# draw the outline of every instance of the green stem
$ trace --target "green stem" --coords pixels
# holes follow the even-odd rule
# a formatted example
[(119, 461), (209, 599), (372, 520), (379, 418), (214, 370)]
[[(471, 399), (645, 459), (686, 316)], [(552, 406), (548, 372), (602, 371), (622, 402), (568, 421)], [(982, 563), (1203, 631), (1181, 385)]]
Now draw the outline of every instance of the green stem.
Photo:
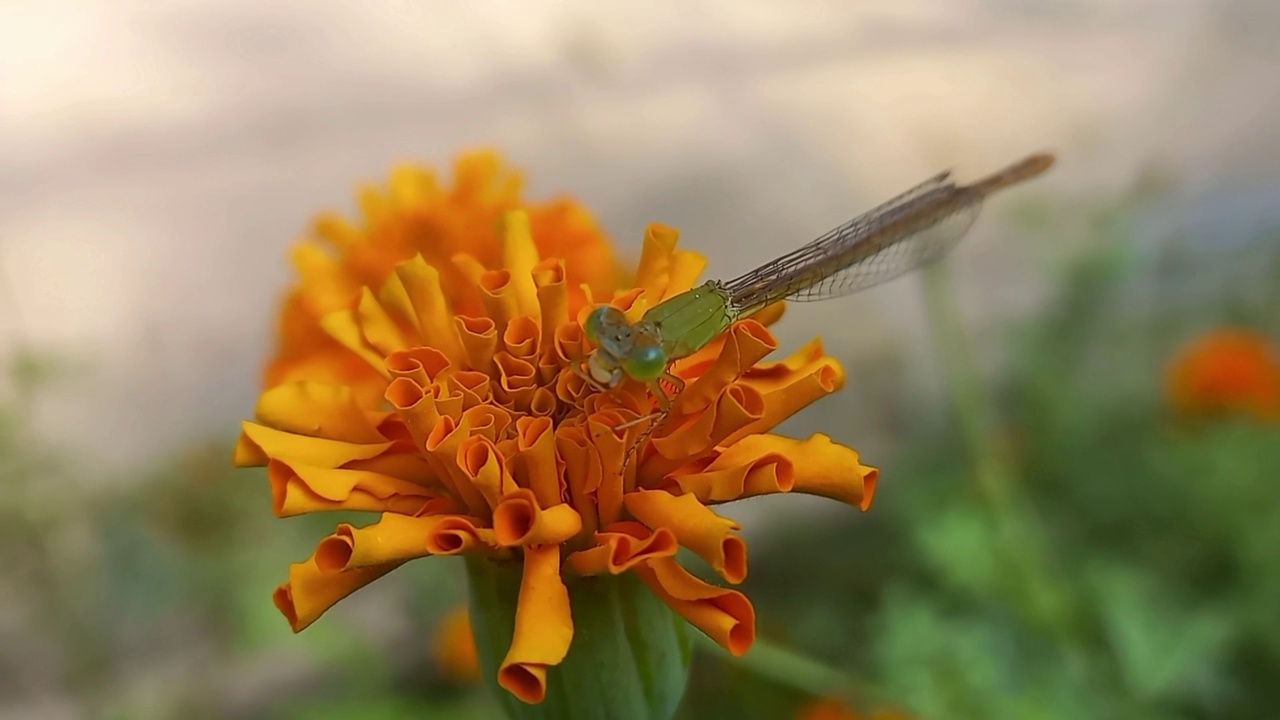
[(734, 657), (708, 637), (700, 633), (694, 633), (696, 645), (706, 651), (762, 677), (817, 697), (836, 697), (865, 704), (869, 700), (882, 700), (887, 695), (874, 685), (806, 655), (764, 639), (757, 638), (750, 651), (740, 657)]

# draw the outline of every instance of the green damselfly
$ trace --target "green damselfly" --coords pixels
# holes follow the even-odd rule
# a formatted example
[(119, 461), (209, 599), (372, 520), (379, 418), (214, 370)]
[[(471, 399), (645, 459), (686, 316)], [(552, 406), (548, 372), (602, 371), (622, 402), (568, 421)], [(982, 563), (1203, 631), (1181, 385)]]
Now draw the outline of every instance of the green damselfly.
[(945, 171), (839, 226), (811, 242), (733, 280), (712, 280), (668, 299), (651, 308), (633, 325), (619, 309), (606, 305), (595, 308), (588, 317), (584, 331), (596, 348), (574, 369), (600, 391), (617, 388), (627, 377), (646, 384), (657, 399), (660, 411), (635, 422), (668, 414), (673, 401), (661, 384), (665, 380), (679, 393), (685, 381), (670, 372), (670, 363), (697, 352), (738, 321), (778, 301), (815, 301), (844, 296), (885, 282), (940, 259), (969, 231), (987, 195), (1042, 174), (1055, 162), (1053, 154), (1035, 154), (969, 185), (958, 185)]

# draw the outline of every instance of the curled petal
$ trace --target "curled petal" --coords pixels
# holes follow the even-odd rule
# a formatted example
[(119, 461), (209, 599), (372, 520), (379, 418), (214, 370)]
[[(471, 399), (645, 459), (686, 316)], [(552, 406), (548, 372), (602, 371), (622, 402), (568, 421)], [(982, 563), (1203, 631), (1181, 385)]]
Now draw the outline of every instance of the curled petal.
[(680, 566), (674, 558), (666, 557), (653, 559), (635, 567), (633, 571), (662, 599), (681, 616), (735, 656), (741, 656), (751, 647), (755, 638), (755, 611), (746, 595), (737, 591), (714, 587), (702, 581)]
[(427, 388), (408, 376), (396, 378), (389, 383), (384, 397), (392, 407), (410, 434), (416, 450), (424, 448), (427, 437), (440, 420), (441, 413), (436, 403), (435, 397), (427, 392)]
[(651, 443), (657, 454), (647, 459), (638, 471), (642, 484), (655, 483), (664, 475), (693, 458), (709, 450), (726, 438), (757, 422), (765, 413), (764, 399), (756, 389), (742, 383), (735, 383), (724, 390), (713, 406), (694, 418), (693, 422), (682, 426), (674, 425), (664, 436), (653, 439)]
[(845, 380), (844, 370), (834, 358), (821, 355), (793, 371), (785, 372), (769, 370), (758, 373), (749, 372), (741, 382), (753, 388), (763, 396), (764, 411), (763, 416), (745, 425), (725, 440), (727, 445), (744, 436), (769, 430), (814, 401), (843, 387)]
[(560, 576), (560, 553), (559, 546), (528, 546), (524, 552), (524, 570), (519, 593), (512, 644), (499, 668), (498, 679), (499, 685), (527, 704), (538, 704), (545, 698), (547, 669), (560, 663), (567, 654), (573, 637), (573, 627), (568, 592)]
[(540, 508), (533, 492), (527, 489), (517, 489), (504, 496), (494, 511), (493, 521), (495, 536), (498, 544), (505, 547), (524, 545), (557, 545), (577, 535), (582, 526), (581, 516), (567, 504), (563, 503), (546, 508)]
[(561, 362), (566, 364), (581, 361), (587, 354), (585, 337), (581, 325), (576, 322), (567, 322), (556, 328), (553, 337), (553, 344), (557, 356)]
[(679, 543), (705, 559), (720, 575), (733, 584), (741, 583), (747, 575), (747, 548), (743, 539), (731, 532), (741, 528), (736, 522), (720, 516), (690, 495), (676, 496), (662, 490), (638, 490), (624, 497), (625, 508), (636, 518), (652, 529), (665, 528), (673, 532)]
[(404, 562), (431, 554), (427, 547), (427, 540), (448, 516), (416, 517), (393, 513), (384, 513), (379, 522), (360, 528), (344, 523), (339, 525), (335, 532), (321, 541), (314, 555), (315, 564), (323, 572), (341, 572), (357, 568)]
[(568, 295), (565, 283), (565, 269), (563, 260), (555, 259), (546, 259), (536, 265), (531, 272), (536, 289), (540, 313), (541, 338), (540, 345), (545, 356), (555, 353), (554, 336), (557, 328), (569, 322)]
[(551, 391), (544, 387), (537, 387), (530, 400), (528, 410), (530, 415), (536, 417), (550, 417), (557, 411), (557, 402), (555, 394)]
[(493, 320), (486, 317), (476, 317), (459, 314), (454, 319), (463, 346), (467, 364), (473, 370), (484, 371), (488, 369), (497, 345), (497, 331)]
[(236, 465), (244, 466), (265, 464), (268, 459), (280, 460), (288, 463), (298, 463), (321, 467), (336, 468), (352, 461), (372, 458), (391, 448), (393, 442), (355, 443), (311, 437), (281, 431), (245, 420), (242, 424), (243, 434), (236, 448)]
[(467, 482), (482, 494), (489, 508), (496, 508), (502, 497), (516, 489), (514, 482), (506, 468), (504, 459), (491, 439), (483, 435), (473, 434), (463, 440), (458, 447), (456, 461), (458, 466), (464, 474)]
[(352, 593), (395, 569), (399, 563), (364, 568), (338, 573), (324, 572), (318, 568), (314, 556), (304, 562), (291, 565), (288, 581), (277, 588), (273, 596), (274, 605), (285, 616), (294, 632), (299, 632), (311, 624), (332, 606)]
[(556, 443), (552, 420), (548, 417), (520, 417), (516, 424), (519, 455), (516, 460), (518, 464), (517, 478), (523, 478), (523, 485), (532, 491), (539, 507), (550, 507), (562, 502), (564, 489), (556, 455)]
[(596, 575), (606, 573), (617, 575), (653, 558), (674, 556), (678, 550), (678, 543), (674, 534), (667, 527), (652, 531), (641, 523), (633, 522), (618, 522), (595, 534), (596, 546), (572, 553), (565, 560), (565, 569), (581, 576)]
[(579, 425), (560, 425), (555, 433), (557, 453), (564, 463), (563, 473), (569, 501), (582, 517), (585, 531), (592, 534), (598, 527), (598, 515), (596, 507), (596, 492), (599, 487), (601, 476), (598, 456), (586, 435), (585, 429)]
[(479, 519), (457, 515), (443, 516), (431, 529), (425, 539), (426, 550), (433, 555), (455, 555), (474, 552), (497, 556), (498, 545), (493, 530), (480, 526)]
[(737, 380), (754, 365), (777, 348), (777, 341), (765, 327), (752, 318), (731, 325), (715, 359), (699, 372), (690, 367), (688, 371), (696, 377), (679, 395), (674, 408), (676, 416), (699, 411), (709, 406), (725, 388)]
[(450, 391), (459, 394), (462, 399), (462, 408), (466, 409), (488, 403), (492, 400), (492, 390), (489, 376), (483, 372), (467, 370), (457, 372), (450, 375), (447, 380)]
[(432, 429), (424, 445), (427, 457), (452, 496), (460, 500), (472, 515), (487, 517), (490, 508), (483, 493), (475, 485), (459, 464), (460, 450), (470, 434), (470, 427), (465, 416), (460, 423), (454, 421), (452, 417), (444, 416)]
[(394, 378), (406, 377), (422, 387), (426, 387), (440, 378), (451, 369), (451, 361), (443, 352), (433, 347), (416, 347), (391, 353), (385, 361), (389, 371)]
[(503, 346), (512, 356), (535, 366), (538, 361), (540, 348), (540, 330), (534, 317), (530, 315), (521, 315), (508, 324), (507, 328), (502, 337)]
[(634, 285), (650, 294), (655, 304), (667, 293), (675, 250), (680, 232), (674, 228), (657, 223), (652, 223), (647, 226), (642, 249)]
[(596, 495), (600, 525), (608, 525), (620, 520), (623, 504), (624, 481), (623, 472), (630, 444), (629, 438), (637, 432), (639, 427), (629, 432), (614, 429), (622, 422), (616, 410), (594, 413), (588, 421), (588, 430), (601, 470), (601, 476)]
[(503, 336), (509, 323), (521, 314), (517, 292), (513, 284), (511, 271), (504, 269), (487, 271), (479, 278), (479, 285), (488, 316), (494, 320), (498, 338)]
[(362, 470), (324, 468), (300, 464), (291, 465), (278, 461), (268, 463), (268, 477), (272, 490), (274, 510), (277, 516), (286, 517), (309, 513), (341, 510), (391, 512), (414, 514), (423, 509), (437, 495), (421, 485), (393, 476)]
[(766, 434), (747, 436), (729, 446), (719, 449), (713, 459), (701, 466), (671, 473), (664, 482), (664, 487), (695, 496), (704, 503), (715, 503), (777, 492), (798, 492), (829, 497), (865, 510), (870, 507), (879, 470), (861, 464), (859, 453), (851, 448), (832, 442), (828, 436), (820, 434), (801, 440)]
[(537, 385), (536, 367), (528, 362), (515, 357), (504, 350), (497, 353), (494, 359), (499, 373), (497, 392), (499, 398), (519, 409), (527, 408)]
[(504, 408), (494, 405), (479, 405), (462, 412), (471, 429), (472, 434), (482, 435), (495, 443), (507, 437), (508, 430), (512, 420), (512, 414)]
[(363, 334), (355, 313), (349, 310), (340, 310), (324, 315), (320, 321), (321, 327), (335, 340), (366, 363), (376, 372), (384, 377), (390, 376), (383, 361), (385, 354), (369, 345)]

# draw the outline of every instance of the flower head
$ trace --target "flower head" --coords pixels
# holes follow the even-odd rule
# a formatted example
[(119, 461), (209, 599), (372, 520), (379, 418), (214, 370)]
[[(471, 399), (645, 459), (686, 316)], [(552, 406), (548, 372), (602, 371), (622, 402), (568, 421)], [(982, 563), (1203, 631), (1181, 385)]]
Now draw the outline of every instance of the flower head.
[(1266, 420), (1280, 419), (1280, 350), (1269, 338), (1251, 330), (1231, 328), (1224, 328), (1204, 334), (1185, 346), (1171, 361), (1167, 376), (1167, 393), (1172, 404), (1187, 415), (1206, 415), (1226, 413), (1242, 413)]
[(349, 509), (381, 513), (378, 521), (362, 526), (340, 524), (306, 561), (293, 565), (274, 602), (298, 632), (340, 600), (410, 560), (435, 555), (468, 555), (523, 567), (511, 644), (497, 669), (497, 683), (527, 704), (543, 701), (548, 669), (562, 663), (575, 637), (566, 579), (634, 573), (667, 606), (736, 655), (747, 651), (755, 637), (754, 609), (742, 592), (703, 581), (675, 560), (679, 546), (698, 554), (729, 585), (747, 577), (747, 548), (736, 523), (712, 509), (720, 503), (768, 493), (798, 492), (822, 495), (865, 509), (871, 502), (877, 471), (860, 463), (858, 454), (820, 434), (800, 441), (770, 434), (769, 430), (807, 404), (843, 386), (844, 372), (816, 340), (777, 362), (763, 361), (778, 345), (765, 325), (780, 317), (780, 305), (734, 325), (716, 341), (672, 367), (685, 384), (668, 419), (645, 439), (645, 426), (618, 427), (653, 410), (654, 398), (633, 382), (607, 394), (594, 391), (571, 366), (591, 351), (581, 325), (595, 303), (608, 302), (634, 320), (655, 304), (694, 285), (706, 262), (700, 255), (676, 249), (677, 231), (660, 225), (649, 226), (634, 284), (617, 288), (611, 253), (598, 237), (589, 242), (521, 205), (497, 213), (490, 193), (432, 193), (417, 212), (455, 234), (424, 234), (411, 248), (388, 255), (363, 246), (403, 235), (383, 211), (365, 212), (383, 223), (381, 233), (351, 236), (327, 277), (342, 277), (345, 284), (306, 294), (322, 285), (307, 279), (286, 305), (286, 319), (304, 294), (317, 339), (304, 354), (290, 337), (235, 451), (238, 465), (266, 465), (278, 516)]

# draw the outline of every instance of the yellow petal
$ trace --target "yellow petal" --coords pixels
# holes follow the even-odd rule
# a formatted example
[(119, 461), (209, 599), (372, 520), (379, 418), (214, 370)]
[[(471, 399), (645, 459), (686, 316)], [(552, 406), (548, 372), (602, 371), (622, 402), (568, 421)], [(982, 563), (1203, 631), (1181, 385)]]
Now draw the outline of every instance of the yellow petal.
[(583, 519), (584, 532), (591, 534), (599, 527), (596, 505), (596, 491), (599, 486), (601, 473), (597, 458), (582, 426), (561, 424), (555, 432), (557, 454), (564, 462), (563, 475), (570, 503)]
[(272, 490), (274, 511), (280, 518), (308, 513), (344, 510), (356, 511), (398, 512), (413, 515), (439, 495), (418, 484), (400, 478), (364, 470), (336, 469), (273, 461), (268, 464), (268, 477)]
[(532, 274), (539, 261), (539, 254), (531, 233), (529, 216), (523, 211), (513, 211), (503, 214), (502, 243), (502, 266), (511, 272), (511, 282), (517, 301), (518, 312), (522, 314), (535, 315), (539, 312), (538, 307), (537, 293)]
[(588, 420), (588, 431), (601, 473), (600, 481), (596, 494), (599, 522), (601, 526), (609, 525), (621, 519), (624, 489), (623, 465), (634, 465), (626, 462), (631, 438), (640, 429), (637, 425), (631, 432), (614, 430), (622, 422), (616, 411), (595, 412)]
[(458, 464), (459, 452), (463, 443), (470, 434), (469, 424), (464, 417), (460, 423), (449, 416), (443, 416), (430, 431), (424, 446), (428, 460), (432, 462), (441, 479), (451, 489), (451, 494), (462, 502), (470, 513), (478, 517), (488, 517), (490, 508), (483, 493), (474, 484)]
[(536, 365), (538, 361), (540, 352), (540, 329), (533, 315), (521, 315), (511, 321), (502, 337), (503, 346), (512, 356), (532, 365)]
[(673, 253), (670, 267), (668, 285), (663, 300), (692, 288), (704, 270), (707, 264), (706, 257), (696, 252), (681, 250), (677, 250)]
[(332, 337), (350, 351), (359, 357), (379, 374), (385, 377), (390, 376), (383, 361), (384, 354), (369, 346), (362, 332), (354, 313), (350, 311), (343, 310), (326, 314), (320, 321), (322, 328)]
[(633, 571), (666, 603), (681, 616), (735, 656), (740, 656), (749, 650), (755, 639), (755, 620), (754, 609), (746, 596), (737, 591), (711, 586), (694, 576), (678, 564), (674, 558), (656, 558), (635, 567)]
[(305, 381), (285, 384), (265, 391), (260, 397), (255, 410), (255, 416), (263, 424), (283, 432), (355, 443), (378, 443), (386, 441), (357, 402), (350, 388), (339, 385)]
[(638, 490), (625, 496), (624, 503), (629, 513), (650, 528), (666, 528), (674, 534), (680, 544), (702, 557), (726, 580), (734, 584), (742, 583), (747, 573), (747, 548), (745, 542), (731, 531), (740, 529), (738, 523), (718, 515), (691, 495), (675, 496), (660, 490)]
[(332, 606), (352, 593), (395, 569), (400, 564), (392, 564), (365, 568), (339, 573), (326, 573), (317, 568), (314, 556), (305, 562), (292, 564), (289, 571), (289, 580), (277, 588), (273, 597), (274, 604), (289, 622), (294, 632), (300, 632), (316, 620)]
[(671, 428), (660, 430), (665, 434), (652, 440), (651, 444), (657, 453), (644, 461), (638, 473), (642, 487), (652, 487), (659, 483), (661, 477), (693, 458), (709, 450), (726, 438), (755, 423), (765, 415), (764, 399), (757, 390), (740, 382), (729, 386), (721, 394), (713, 406), (695, 417), (692, 423), (682, 426), (673, 424)]
[(416, 517), (393, 513), (384, 513), (378, 522), (359, 528), (345, 523), (339, 524), (335, 532), (321, 541), (315, 552), (314, 559), (317, 567), (323, 572), (336, 573), (358, 568), (401, 562), (430, 555), (426, 541), (448, 516)]
[(565, 560), (566, 570), (582, 576), (587, 576), (607, 573), (617, 575), (654, 558), (674, 556), (678, 550), (678, 543), (674, 534), (664, 527), (654, 531), (640, 523), (625, 520), (606, 527), (595, 535), (596, 546), (572, 553)]
[(417, 347), (391, 353), (384, 361), (392, 378), (409, 378), (422, 387), (426, 387), (451, 371), (451, 360), (441, 351), (432, 347)]
[(452, 323), (450, 307), (442, 288), (439, 271), (419, 255), (396, 267), (395, 274), (403, 285), (412, 306), (420, 336), (430, 345), (438, 349), (448, 357), (456, 367), (466, 361), (457, 327)]
[(356, 316), (361, 332), (367, 343), (385, 357), (398, 350), (407, 349), (410, 345), (398, 326), (379, 302), (370, 289), (366, 287), (362, 291), (361, 298), (357, 307)]
[(415, 450), (425, 448), (426, 440), (432, 430), (438, 423), (441, 416), (434, 397), (426, 393), (424, 387), (408, 377), (397, 377), (387, 387), (385, 397), (413, 438)]
[(559, 664), (567, 654), (573, 637), (573, 627), (567, 590), (560, 576), (560, 551), (558, 546), (527, 547), (524, 551), (524, 571), (518, 600), (512, 644), (499, 669), (498, 684), (525, 703), (536, 704), (545, 698), (547, 668)]
[(824, 356), (813, 360), (793, 372), (773, 374), (754, 378), (749, 372), (741, 382), (763, 395), (764, 415), (744, 425), (724, 441), (727, 445), (746, 435), (768, 431), (811, 403), (843, 387), (845, 380), (844, 370), (834, 358)]
[(564, 261), (557, 259), (547, 259), (536, 265), (532, 272), (532, 277), (536, 287), (538, 304), (540, 309), (541, 345), (544, 354), (554, 353), (554, 335), (557, 328), (569, 322), (568, 295), (565, 280)]
[(244, 451), (246, 457), (263, 457), (291, 463), (300, 463), (320, 467), (337, 468), (351, 461), (373, 458), (391, 448), (393, 442), (367, 443), (354, 443), (311, 437), (284, 432), (245, 420), (241, 425), (245, 440), (253, 446)]
[(507, 269), (486, 271), (480, 278), (479, 285), (488, 316), (494, 320), (498, 337), (504, 336), (508, 324), (522, 314), (517, 291), (513, 281), (512, 273)]
[(498, 544), (503, 546), (536, 545), (558, 545), (577, 535), (582, 526), (581, 516), (568, 504), (562, 503), (544, 509), (540, 507), (532, 491), (522, 488), (507, 493), (495, 509), (493, 521), (495, 534)]
[(446, 556), (468, 553), (478, 553), (491, 556), (502, 556), (506, 551), (497, 545), (496, 537), (492, 529), (482, 526), (480, 519), (459, 515), (445, 515), (431, 529), (425, 540), (429, 554)]

